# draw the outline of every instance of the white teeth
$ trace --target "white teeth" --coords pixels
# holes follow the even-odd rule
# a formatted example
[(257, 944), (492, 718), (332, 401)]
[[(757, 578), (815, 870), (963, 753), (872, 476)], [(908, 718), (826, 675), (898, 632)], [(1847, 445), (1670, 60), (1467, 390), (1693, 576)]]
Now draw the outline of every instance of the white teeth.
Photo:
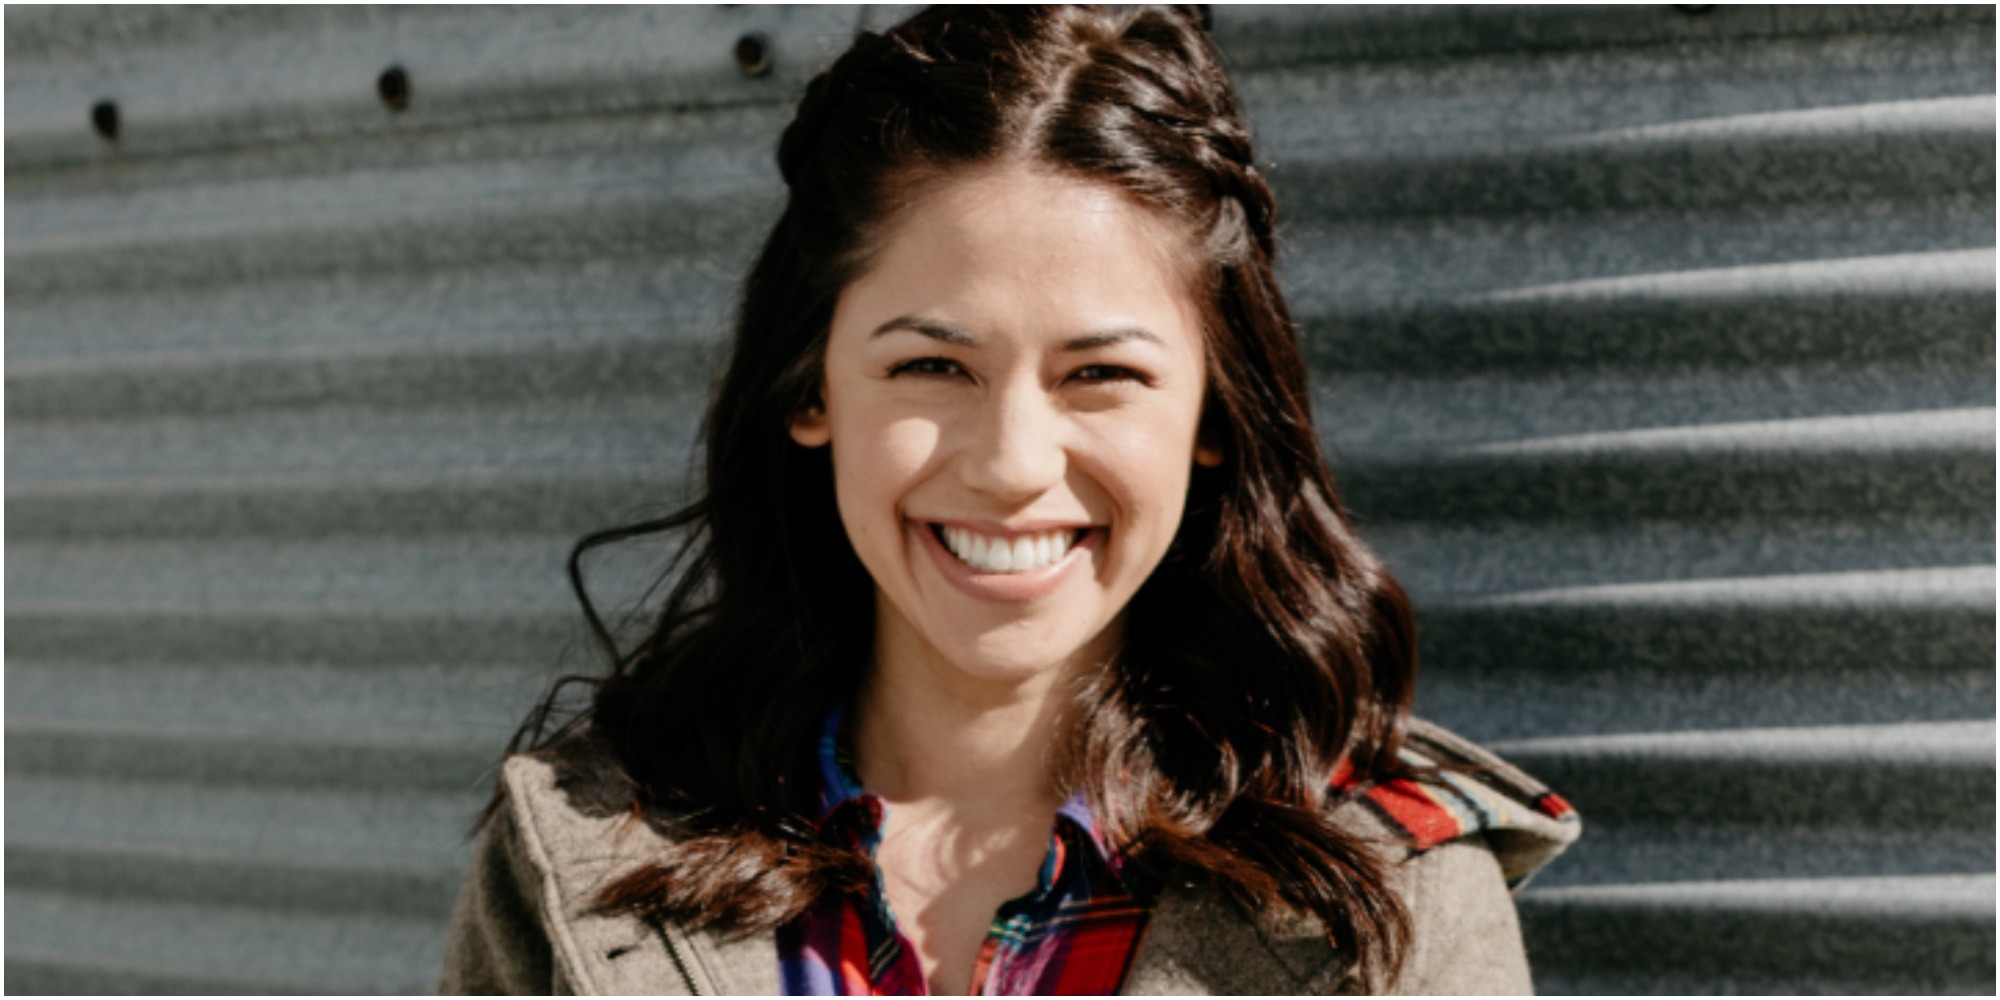
[(1020, 536), (1010, 539), (986, 536), (961, 528), (945, 526), (940, 533), (948, 549), (976, 572), (991, 573), (1022, 573), (1042, 568), (1062, 559), (1070, 548), (1073, 532), (1065, 530), (1052, 531)]

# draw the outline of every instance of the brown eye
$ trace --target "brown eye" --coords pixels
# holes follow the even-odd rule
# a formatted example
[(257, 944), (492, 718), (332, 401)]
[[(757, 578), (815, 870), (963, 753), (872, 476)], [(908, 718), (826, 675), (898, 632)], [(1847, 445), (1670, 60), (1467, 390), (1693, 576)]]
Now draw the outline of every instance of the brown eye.
[(1114, 365), (1096, 364), (1082, 367), (1072, 373), (1071, 379), (1086, 383), (1097, 384), (1124, 381), (1132, 381), (1141, 384), (1151, 384), (1144, 376), (1132, 369)]
[(927, 357), (909, 360), (899, 363), (892, 368), (889, 373), (892, 377), (907, 374), (925, 377), (947, 377), (963, 374), (962, 370), (956, 362), (946, 358)]

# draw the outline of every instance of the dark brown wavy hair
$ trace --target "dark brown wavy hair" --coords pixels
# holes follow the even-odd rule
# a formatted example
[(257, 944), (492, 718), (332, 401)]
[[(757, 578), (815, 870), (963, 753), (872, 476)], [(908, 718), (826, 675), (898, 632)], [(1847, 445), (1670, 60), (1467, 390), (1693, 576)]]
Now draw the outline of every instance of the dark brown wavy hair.
[[(604, 906), (692, 924), (766, 930), (801, 913), (817, 895), (867, 883), (868, 859), (815, 842), (815, 741), (827, 711), (857, 695), (872, 652), (875, 586), (850, 546), (836, 509), (829, 449), (798, 448), (787, 434), (793, 415), (816, 401), (833, 307), (921, 180), (1012, 159), (1119, 188), (1184, 231), (1205, 328), (1208, 389), (1201, 433), (1226, 455), (1219, 469), (1196, 469), (1180, 530), (1164, 561), (1130, 601), (1119, 658), (1080, 685), (1058, 781), (1086, 793), (1105, 830), (1136, 865), (1167, 880), (1206, 879), (1257, 913), (1275, 906), (1318, 918), (1371, 982), (1395, 974), (1409, 938), (1408, 917), (1370, 848), (1328, 822), (1329, 776), (1343, 754), (1363, 781), (1400, 774), (1396, 760), (1415, 675), (1415, 634), (1407, 597), (1356, 536), (1339, 501), (1311, 419), (1306, 369), (1275, 271), (1275, 206), (1221, 60), (1197, 15), (1178, 8), (952, 7), (930, 9), (882, 33), (867, 32), (810, 84), (777, 152), (789, 199), (744, 286), (730, 360), (705, 422), (704, 492), (672, 517), (592, 535), (579, 543), (570, 568), (590, 622), (615, 662), (583, 712), (552, 728), (553, 691), (516, 737), (516, 750), (589, 729), (613, 748), (631, 783), (634, 808), (676, 845), (607, 887)], [(598, 545), (656, 531), (682, 531), (675, 581), (644, 640), (622, 651), (583, 593), (578, 558)]]

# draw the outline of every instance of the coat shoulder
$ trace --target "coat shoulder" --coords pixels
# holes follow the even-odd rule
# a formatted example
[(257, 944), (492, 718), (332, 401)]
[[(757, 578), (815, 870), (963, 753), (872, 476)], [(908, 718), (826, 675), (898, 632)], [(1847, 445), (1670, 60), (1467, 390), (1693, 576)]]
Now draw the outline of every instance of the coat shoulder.
[(1171, 886), (1159, 903), (1125, 989), (1129, 993), (1319, 994), (1369, 992), (1494, 995), (1533, 991), (1511, 888), (1574, 842), (1581, 829), (1576, 813), (1557, 795), (1500, 757), (1435, 725), (1413, 720), (1402, 753), (1413, 777), (1370, 784), (1336, 774), (1328, 819), (1382, 857), (1390, 891), (1402, 902), (1410, 920), (1411, 939), (1399, 971), (1392, 983), (1363, 982), (1350, 952), (1334, 946), (1317, 920), (1274, 909), (1245, 910), (1199, 879)]
[(1404, 995), (1527, 995), (1534, 991), (1514, 901), (1506, 883), (1499, 854), (1475, 836), (1450, 841), (1414, 855), (1393, 875), (1409, 912), (1412, 935), (1392, 991)]
[(501, 765), (498, 781), (498, 807), (483, 828), (448, 936), (441, 993), (686, 993), (687, 974), (658, 927), (636, 917), (604, 911), (597, 899), (606, 885), (662, 846), (659, 835), (637, 819), (624, 772), (607, 746), (590, 737), (575, 737), (531, 753), (512, 756)]
[(1517, 888), (1576, 841), (1581, 833), (1581, 817), (1560, 795), (1494, 753), (1439, 726), (1413, 719), (1400, 757), (1414, 772), (1413, 776), (1366, 784), (1343, 774), (1335, 776), (1335, 822), (1419, 856), (1472, 837), (1482, 841), (1497, 861), (1507, 887)]

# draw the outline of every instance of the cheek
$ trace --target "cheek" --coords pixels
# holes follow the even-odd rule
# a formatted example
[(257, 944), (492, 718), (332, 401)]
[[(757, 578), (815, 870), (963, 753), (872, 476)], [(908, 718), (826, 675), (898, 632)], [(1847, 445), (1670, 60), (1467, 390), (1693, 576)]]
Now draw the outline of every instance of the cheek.
[(1100, 434), (1096, 452), (1103, 460), (1102, 469), (1130, 519), (1153, 544), (1163, 549), (1177, 530), (1193, 465), (1194, 422), (1176, 409), (1165, 408), (1142, 419), (1120, 421)]
[(1156, 482), (1184, 482), (1191, 473), (1202, 402), (1198, 395), (1178, 396), (1163, 401), (1136, 426), (1126, 428), (1130, 438), (1121, 444), (1135, 456), (1144, 456), (1143, 469), (1145, 477)]
[(875, 419), (876, 415), (862, 409), (849, 420), (833, 421), (832, 454), (842, 516), (856, 542), (881, 532), (897, 533), (906, 493), (921, 480), (937, 451), (941, 433), (935, 422), (918, 418)]

